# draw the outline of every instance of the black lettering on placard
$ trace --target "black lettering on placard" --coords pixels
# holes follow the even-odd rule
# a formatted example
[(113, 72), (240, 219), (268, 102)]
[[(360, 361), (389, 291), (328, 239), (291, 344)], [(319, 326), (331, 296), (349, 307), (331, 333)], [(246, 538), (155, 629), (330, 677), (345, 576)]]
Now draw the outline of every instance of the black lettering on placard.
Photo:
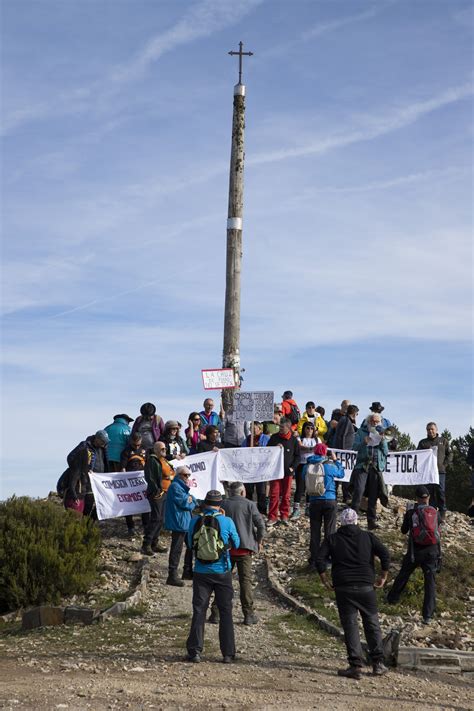
[(146, 484), (145, 483), (145, 479), (142, 477), (136, 477), (132, 478), (129, 478), (129, 483), (131, 487), (135, 487)]
[(109, 489), (113, 488), (112, 487), (112, 485), (110, 481), (109, 480), (105, 480), (101, 482), (104, 487), (104, 488)]
[(413, 467), (412, 471), (415, 473), (419, 472), (418, 471), (417, 466), (417, 455), (412, 455), (413, 457)]
[(134, 493), (124, 494), (117, 494), (117, 500), (123, 503), (128, 503), (137, 501), (141, 501), (144, 499), (143, 498), (140, 492), (132, 492)]
[(202, 462), (195, 462), (190, 464), (189, 467), (192, 473), (194, 473), (198, 471), (204, 471), (206, 470), (206, 466), (205, 462), (200, 461)]

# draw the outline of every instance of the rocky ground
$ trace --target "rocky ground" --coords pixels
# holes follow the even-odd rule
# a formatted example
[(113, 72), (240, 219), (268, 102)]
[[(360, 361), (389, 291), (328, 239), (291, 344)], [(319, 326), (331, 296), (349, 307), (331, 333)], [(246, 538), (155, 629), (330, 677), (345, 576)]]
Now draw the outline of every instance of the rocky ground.
[[(423, 584), (421, 570), (414, 574), (406, 595), (398, 606), (390, 606), (384, 602), (385, 591), (379, 591), (379, 606), (381, 623), (385, 633), (393, 627), (402, 631), (401, 644), (408, 646), (443, 647), (468, 651), (474, 651), (474, 566), (473, 562), (474, 544), (474, 530), (467, 517), (460, 513), (448, 512), (442, 531), (443, 564), (438, 580), (438, 613), (430, 627), (422, 625), (421, 606)], [(287, 591), (309, 603), (329, 620), (338, 623), (338, 618), (334, 598), (319, 582), (317, 573), (309, 572), (306, 567), (309, 547), (309, 519), (303, 516), (287, 528), (280, 526), (275, 527), (269, 536), (266, 551), (278, 578)], [(379, 522), (382, 528), (375, 533), (389, 548), (393, 558), (387, 590), (400, 567), (400, 561), (406, 549), (406, 537), (399, 532), (407, 501), (391, 496), (391, 509), (379, 509)], [(366, 526), (363, 515), (359, 521), (362, 527)]]
[[(152, 571), (146, 603), (123, 616), (97, 625), (51, 627), (22, 632), (18, 621), (4, 622), (0, 629), (0, 707), (11, 709), (193, 709), (222, 708), (245, 709), (305, 709), (316, 708), (340, 710), (403, 709), (455, 709), (459, 711), (471, 708), (472, 687), (461, 677), (434, 674), (430, 675), (392, 670), (387, 677), (377, 679), (367, 673), (359, 682), (336, 677), (336, 670), (345, 664), (345, 652), (341, 643), (321, 632), (309, 621), (286, 610), (273, 598), (264, 581), (262, 561), (256, 558), (256, 606), (260, 621), (255, 627), (242, 626), (238, 595), (234, 604), (238, 658), (233, 666), (221, 664), (216, 626), (207, 625), (204, 661), (197, 665), (184, 663), (185, 642), (190, 622), (192, 584), (180, 589), (165, 586), (166, 555), (160, 554), (151, 559)], [(75, 599), (78, 604), (85, 602), (102, 607), (126, 595), (138, 566), (140, 539), (125, 539), (123, 522), (108, 522), (102, 525), (104, 542), (100, 583), (86, 599)], [(276, 538), (298, 534), (303, 538), (306, 525), (304, 521), (285, 533), (278, 531), (272, 534), (267, 548), (278, 563)]]

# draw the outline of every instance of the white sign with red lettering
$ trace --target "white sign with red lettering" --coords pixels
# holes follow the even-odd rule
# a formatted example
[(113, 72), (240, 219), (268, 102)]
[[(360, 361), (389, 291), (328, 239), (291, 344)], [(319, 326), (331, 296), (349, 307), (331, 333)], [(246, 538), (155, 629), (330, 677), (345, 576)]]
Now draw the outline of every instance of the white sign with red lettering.
[(96, 506), (98, 519), (101, 520), (134, 514), (150, 512), (150, 506), (146, 495), (147, 485), (143, 470), (134, 472), (106, 473), (89, 473)]
[(225, 369), (202, 369), (202, 374), (204, 389), (207, 390), (218, 390), (228, 388), (235, 388), (236, 386), (234, 374), (234, 370), (230, 367)]

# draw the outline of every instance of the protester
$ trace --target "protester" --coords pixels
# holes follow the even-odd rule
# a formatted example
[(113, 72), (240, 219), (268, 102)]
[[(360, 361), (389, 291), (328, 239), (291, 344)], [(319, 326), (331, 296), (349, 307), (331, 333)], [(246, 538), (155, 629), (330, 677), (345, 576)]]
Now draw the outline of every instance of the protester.
[(351, 506), (358, 514), (362, 497), (366, 493), (368, 501), (367, 506), (367, 518), (369, 530), (374, 530), (380, 527), (376, 520), (376, 511), (377, 499), (380, 498), (382, 505), (386, 506), (388, 502), (388, 492), (383, 476), (385, 470), (388, 452), (388, 447), (381, 425), (381, 415), (374, 413), (366, 418), (355, 436), (353, 448), (357, 453), (356, 463), (351, 478), (351, 485), (353, 492)]
[[(138, 433), (131, 435), (128, 444), (122, 452), (120, 460), (120, 469), (124, 472), (128, 472), (145, 471), (146, 451), (142, 445), (141, 435)], [(133, 515), (127, 515), (125, 518), (129, 537), (135, 536), (135, 528)], [(150, 515), (147, 511), (141, 515), (144, 531), (149, 521)]]
[(166, 446), (166, 458), (170, 461), (178, 459), (184, 459), (189, 452), (189, 450), (185, 442), (179, 433), (180, 428), (181, 426), (179, 422), (175, 420), (168, 420), (165, 425), (164, 432), (160, 439)]
[(219, 437), (219, 431), (217, 427), (218, 426), (210, 425), (205, 428), (205, 440), (202, 440), (198, 445), (197, 449), (197, 453), (203, 453), (212, 451), (216, 452), (224, 446), (218, 439)]
[(223, 425), (222, 442), (225, 448), (235, 448), (240, 447), (245, 439), (245, 425), (243, 421), (234, 421), (234, 413), (231, 411), (224, 416)]
[(216, 427), (220, 430), (222, 426), (222, 422), (225, 416), (225, 413), (221, 404), (219, 415), (213, 410), (214, 402), (211, 398), (206, 398), (203, 403), (203, 410), (199, 413), (201, 418), (200, 432), (205, 435), (205, 431), (208, 426), (212, 425)]
[(225, 516), (221, 508), (223, 496), (217, 491), (211, 490), (206, 495), (200, 515), (191, 519), (187, 536), (188, 547), (194, 549), (195, 557), (193, 576), (193, 614), (190, 631), (187, 641), (187, 661), (200, 662), (203, 649), (205, 620), (210, 598), (213, 592), (219, 613), (219, 641), (224, 663), (232, 663), (235, 657), (235, 643), (232, 612), (233, 586), (229, 548), (239, 549), (240, 545), (240, 538), (232, 519)]
[(185, 430), (186, 444), (189, 450), (189, 454), (193, 454), (197, 453), (197, 447), (201, 440), (204, 439), (204, 435), (200, 436), (201, 418), (198, 412), (191, 412), (188, 418), (188, 426)]
[(197, 506), (196, 498), (190, 493), (189, 480), (191, 472), (187, 466), (178, 466), (175, 472), (175, 476), (168, 490), (165, 511), (165, 529), (171, 532), (171, 541), (169, 557), (168, 577), (165, 584), (182, 588), (184, 579), (192, 579), (192, 549), (186, 549), (182, 580), (178, 576), (178, 569), (185, 539), (191, 520), (191, 513)]
[(404, 556), (400, 570), (386, 599), (391, 604), (396, 604), (405, 588), (411, 575), (417, 567), (421, 567), (424, 577), (424, 597), (422, 611), (423, 623), (429, 625), (436, 608), (436, 574), (440, 569), (441, 553), (439, 527), (441, 520), (441, 514), (433, 507), (429, 505), (430, 499), (428, 488), (421, 485), (416, 488), (416, 505), (408, 505), (401, 528), (401, 532), (408, 535), (408, 541), (407, 552)]
[(163, 477), (168, 476), (171, 480), (173, 471), (171, 466), (166, 459), (166, 445), (160, 441), (155, 443), (152, 451), (147, 453), (144, 474), (147, 485), (147, 496), (151, 510), (149, 519), (144, 534), (143, 543), (141, 551), (146, 555), (153, 555), (154, 552), (167, 552), (167, 547), (159, 542), (159, 537), (163, 524), (166, 499), (166, 492), (163, 486)]
[(108, 461), (109, 467), (108, 471), (115, 472), (121, 471), (121, 467), (120, 463), (121, 455), (128, 443), (131, 432), (129, 424), (134, 419), (125, 414), (120, 414), (113, 417), (113, 422), (104, 428), (107, 433), (109, 438), (108, 451)]
[[(252, 558), (254, 554), (260, 552), (265, 532), (265, 523), (255, 504), (246, 498), (246, 488), (241, 482), (232, 482), (229, 486), (229, 498), (223, 501), (222, 508), (227, 516), (233, 520), (240, 538), (240, 548), (231, 548), (230, 552), (232, 571), (236, 565), (239, 579), (241, 605), (244, 618), (243, 625), (252, 625), (259, 622), (254, 610), (252, 564)], [(215, 600), (211, 609), (211, 615), (208, 622), (217, 623), (219, 619), (219, 613)]]
[(342, 417), (342, 411), (339, 409), (333, 409), (330, 420), (328, 424), (328, 428), (325, 436), (325, 440), (328, 447), (335, 447), (335, 438), (337, 425), (339, 421)]
[[(254, 493), (256, 491), (257, 501), (257, 505), (258, 511), (262, 514), (266, 515), (266, 482), (249, 482), (245, 484), (246, 498), (252, 502)], [(255, 421), (253, 424), (253, 440), (249, 433), (242, 444), (243, 447), (262, 447), (267, 446), (270, 438), (269, 435), (263, 434), (263, 423)]]
[(313, 454), (315, 446), (319, 443), (315, 430), (315, 426), (311, 421), (306, 421), (303, 425), (301, 435), (297, 439), (299, 446), (300, 458), (295, 473), (295, 478), (296, 486), (293, 501), (293, 510), (290, 516), (290, 520), (296, 520), (300, 518), (301, 513), (300, 508), (301, 498), (304, 493), (305, 489), (303, 474), (304, 467), (309, 456)]
[(298, 406), (296, 402), (293, 398), (293, 392), (288, 390), (283, 393), (282, 398), (282, 402), (281, 407), (283, 414), (283, 416), (289, 420), (293, 431), (297, 431), (298, 424), (301, 418), (301, 414)]
[(89, 472), (103, 473), (109, 471), (107, 452), (107, 447), (109, 440), (108, 434), (103, 430), (98, 430), (95, 434), (88, 437), (77, 445), (67, 456), (68, 468), (62, 476), (64, 491), (64, 507), (72, 509), (92, 518), (97, 518), (95, 503), (90, 480)]
[(446, 472), (447, 466), (452, 462), (452, 453), (450, 449), (449, 441), (438, 433), (438, 428), (435, 422), (429, 422), (426, 427), (427, 437), (421, 440), (418, 444), (417, 450), (435, 448), (437, 448), (437, 460), (439, 476), (439, 484), (429, 484), (428, 488), (432, 504), (439, 510), (443, 520), (447, 511), (446, 500)]
[[(357, 616), (361, 615), (374, 676), (384, 675), (388, 670), (383, 662), (384, 658), (381, 632), (378, 615), (376, 594), (374, 588), (382, 588), (386, 581), (390, 563), (389, 550), (371, 533), (361, 530), (357, 524), (358, 518), (356, 512), (352, 509), (348, 508), (342, 511), (339, 529), (323, 541), (317, 559), (317, 569), (326, 588), (333, 589), (325, 574), (330, 559), (332, 566), (332, 582), (348, 655), (349, 668), (338, 670), (338, 675), (353, 679), (361, 679), (365, 656), (361, 647)], [(374, 557), (379, 557), (381, 564), (381, 575), (375, 583)]]
[(155, 442), (159, 440), (164, 432), (164, 422), (160, 415), (156, 415), (156, 406), (152, 403), (144, 403), (140, 409), (141, 416), (137, 417), (132, 428), (132, 434), (140, 433), (142, 437), (142, 445), (147, 451), (152, 449)]
[(263, 424), (263, 433), (270, 436), (270, 435), (278, 433), (279, 429), (280, 420), (283, 415), (283, 411), (281, 405), (275, 404), (274, 407), (274, 413), (272, 421), (265, 421)]
[[(356, 405), (349, 404), (347, 407), (346, 414), (342, 416), (337, 424), (334, 439), (334, 446), (336, 449), (347, 450), (352, 450), (356, 431), (357, 431), (356, 423), (356, 419), (359, 411)], [(342, 482), (342, 494), (344, 503), (348, 504), (350, 501), (350, 487), (348, 482)]]
[[(324, 538), (326, 539), (336, 531), (337, 505), (336, 485), (335, 478), (342, 479), (345, 474), (342, 464), (333, 452), (327, 458), (328, 448), (323, 442), (315, 446), (313, 455), (308, 457), (305, 469), (306, 475), (309, 465), (322, 467), (321, 491), (309, 493), (310, 541), (310, 566), (315, 568), (321, 540), (321, 527), (324, 523)], [(305, 477), (307, 484), (310, 477)]]
[(347, 399), (344, 399), (341, 403), (340, 408), (342, 415), (346, 415), (349, 405), (351, 405), (351, 401)]
[(300, 436), (302, 435), (303, 426), (308, 422), (314, 425), (316, 436), (322, 441), (327, 431), (327, 425), (321, 415), (317, 412), (315, 404), (313, 401), (308, 401), (305, 406), (305, 410), (297, 425), (297, 431)]
[(282, 524), (287, 526), (290, 512), (290, 503), (291, 487), (294, 473), (299, 461), (299, 445), (297, 440), (293, 435), (291, 421), (283, 416), (280, 421), (279, 433), (271, 435), (267, 446), (279, 446), (283, 448), (284, 452), (284, 478), (270, 481), (270, 500), (267, 526), (270, 527), (276, 524), (279, 516)]

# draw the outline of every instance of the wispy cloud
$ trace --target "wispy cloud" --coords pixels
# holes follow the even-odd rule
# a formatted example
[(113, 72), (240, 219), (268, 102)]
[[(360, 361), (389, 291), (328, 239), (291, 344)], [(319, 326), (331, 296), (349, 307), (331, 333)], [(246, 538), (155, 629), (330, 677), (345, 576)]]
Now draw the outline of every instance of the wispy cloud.
[(351, 25), (371, 19), (387, 9), (389, 6), (393, 5), (393, 0), (388, 0), (359, 13), (338, 18), (331, 21), (317, 23), (311, 28), (304, 32), (301, 38), (304, 41), (318, 37), (327, 33), (336, 31), (349, 25)]
[(474, 92), (474, 87), (472, 81), (464, 84), (450, 88), (430, 98), (413, 102), (404, 106), (395, 107), (377, 116), (361, 116), (360, 120), (364, 125), (360, 128), (343, 131), (327, 136), (308, 141), (298, 146), (287, 147), (277, 150), (260, 153), (247, 162), (251, 165), (260, 165), (294, 158), (326, 153), (330, 150), (340, 148), (364, 141), (369, 141), (403, 128), (414, 123), (426, 115), (435, 111), (472, 96)]

